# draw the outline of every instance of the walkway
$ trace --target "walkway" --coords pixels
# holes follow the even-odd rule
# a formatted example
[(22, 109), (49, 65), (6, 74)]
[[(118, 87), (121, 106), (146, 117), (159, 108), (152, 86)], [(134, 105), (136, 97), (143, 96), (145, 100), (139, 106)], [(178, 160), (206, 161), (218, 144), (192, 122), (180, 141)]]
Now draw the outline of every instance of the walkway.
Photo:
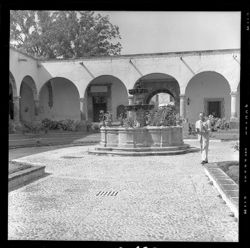
[[(100, 141), (101, 133), (85, 132), (81, 132), (59, 131), (50, 131), (46, 134), (43, 133), (39, 134), (9, 134), (9, 149), (24, 147), (32, 147), (58, 145), (83, 145), (96, 143)], [(239, 130), (232, 129), (232, 130), (216, 132), (211, 133), (211, 140), (215, 139), (234, 140), (239, 140)], [(184, 138), (191, 139), (197, 139), (195, 136), (187, 135), (185, 133)]]
[(44, 133), (38, 134), (9, 134), (9, 148), (30, 147), (39, 146), (60, 145), (70, 144), (71, 145), (88, 144), (92, 144), (100, 141), (100, 133), (86, 132), (68, 132), (64, 131), (62, 132), (50, 131), (49, 133), (45, 134)]
[[(131, 157), (96, 156), (87, 154), (88, 146), (80, 147), (63, 148), (18, 159), (25, 162), (41, 163), (46, 165), (46, 171), (50, 175), (9, 193), (9, 239), (52, 240), (76, 240), (151, 241), (238, 241), (238, 224), (233, 217), (229, 217), (230, 210), (217, 195), (216, 189), (209, 184), (203, 168), (200, 164), (200, 153), (195, 153), (175, 156)], [(234, 142), (211, 142), (210, 149), (210, 162), (230, 160), (237, 160), (237, 155), (231, 147)], [(197, 141), (188, 141), (189, 144), (198, 146)]]

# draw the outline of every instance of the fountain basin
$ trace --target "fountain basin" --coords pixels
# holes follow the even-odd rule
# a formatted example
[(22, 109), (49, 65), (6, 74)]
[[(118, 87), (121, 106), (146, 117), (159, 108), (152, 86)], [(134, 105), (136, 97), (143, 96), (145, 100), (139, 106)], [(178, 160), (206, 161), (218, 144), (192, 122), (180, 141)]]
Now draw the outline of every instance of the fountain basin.
[(113, 127), (101, 127), (101, 140), (100, 144), (93, 149), (89, 150), (89, 153), (100, 154), (127, 155), (137, 156), (140, 155), (171, 155), (185, 153), (195, 150), (183, 142), (182, 130), (182, 126), (164, 126), (160, 127), (146, 126), (144, 127), (135, 128)]

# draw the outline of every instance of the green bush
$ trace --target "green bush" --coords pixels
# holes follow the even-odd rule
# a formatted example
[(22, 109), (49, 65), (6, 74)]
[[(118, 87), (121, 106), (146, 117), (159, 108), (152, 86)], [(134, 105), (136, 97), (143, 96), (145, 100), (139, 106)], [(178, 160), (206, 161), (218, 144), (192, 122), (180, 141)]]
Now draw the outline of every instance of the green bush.
[(176, 126), (178, 117), (176, 113), (175, 106), (171, 105), (167, 105), (167, 106), (162, 107), (151, 110), (147, 116), (147, 121), (149, 126)]
[(230, 128), (229, 122), (224, 118), (220, 119), (222, 118), (215, 118), (215, 125), (214, 123), (215, 129), (226, 130)]
[(66, 119), (67, 120), (62, 120), (57, 122), (57, 129), (63, 130), (66, 131), (75, 131), (75, 122), (74, 120)]
[(230, 125), (228, 121), (224, 118), (216, 118), (212, 116), (214, 115), (209, 115), (208, 119), (210, 120), (211, 127), (211, 131), (217, 131), (218, 129), (222, 130), (226, 130), (230, 128)]
[(51, 120), (47, 118), (43, 120), (42, 121), (42, 126), (48, 130), (54, 130), (73, 131), (85, 131), (89, 129), (90, 125), (91, 124), (87, 121), (85, 121), (73, 120), (69, 119), (57, 121), (55, 120)]
[(99, 132), (100, 130), (101, 124), (99, 123), (95, 123), (91, 124), (91, 130), (94, 131)]
[(41, 122), (32, 122), (24, 121), (22, 122), (23, 126), (23, 132), (39, 133), (39, 132), (44, 130), (44, 128)]
[(91, 123), (85, 120), (83, 121), (75, 121), (75, 131), (88, 131), (91, 125)]
[(47, 118), (46, 118), (42, 120), (42, 123), (43, 127), (49, 130), (53, 130), (57, 128), (57, 126), (55, 122), (56, 121), (53, 121)]
[(111, 126), (112, 124), (112, 113), (109, 111), (106, 112), (106, 113), (102, 110), (101, 109), (99, 116), (99, 122), (100, 120), (99, 129), (101, 125), (102, 126)]
[(123, 119), (122, 122), (122, 126), (126, 128), (134, 128), (136, 126), (136, 122), (133, 118), (129, 117), (127, 117)]

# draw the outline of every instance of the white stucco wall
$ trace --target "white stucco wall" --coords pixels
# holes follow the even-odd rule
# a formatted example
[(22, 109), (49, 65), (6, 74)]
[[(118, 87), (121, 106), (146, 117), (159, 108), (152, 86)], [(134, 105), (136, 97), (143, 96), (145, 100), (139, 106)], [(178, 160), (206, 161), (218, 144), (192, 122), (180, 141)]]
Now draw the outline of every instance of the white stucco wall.
[[(38, 61), (13, 49), (10, 49), (10, 70), (13, 75), (16, 82), (18, 95), (19, 95), (21, 82), (25, 76), (30, 75), (34, 81), (38, 92), (48, 80), (57, 77), (62, 77), (68, 79), (75, 85), (77, 94), (72, 91), (67, 94), (67, 100), (64, 92), (68, 91), (57, 86), (53, 89), (59, 92), (56, 95), (56, 104), (53, 110), (45, 108), (44, 111), (48, 111), (47, 115), (57, 119), (62, 117), (75, 118), (79, 119), (80, 113), (80, 103), (75, 100), (71, 103), (65, 104), (69, 98), (68, 94), (72, 94), (70, 98), (74, 99), (78, 93), (80, 95), (76, 98), (84, 97), (85, 91), (89, 83), (100, 76), (105, 75), (111, 75), (119, 79), (125, 86), (127, 90), (132, 88), (137, 80), (146, 75), (153, 73), (163, 73), (175, 78), (178, 82), (181, 94), (185, 94), (188, 83), (200, 73), (206, 71), (213, 71), (221, 74), (227, 80), (230, 85), (230, 91), (236, 91), (239, 83), (240, 73), (240, 49), (205, 51), (183, 52), (156, 54), (127, 55), (111, 57), (103, 57), (85, 58), (73, 60), (62, 60)], [(117, 105), (127, 103), (125, 96), (118, 88), (118, 84), (114, 84), (112, 94), (112, 109), (116, 110)], [(202, 97), (208, 97), (212, 96), (223, 97), (223, 93), (216, 85), (214, 89), (207, 89)], [(189, 108), (193, 105), (192, 96), (191, 101), (191, 105), (187, 107), (187, 113), (193, 116), (197, 114), (200, 101), (198, 101), (198, 105), (194, 107), (192, 115)], [(226, 100), (225, 105), (227, 118), (230, 114), (230, 101)], [(239, 111), (239, 102), (237, 98), (237, 108)], [(76, 108), (77, 104), (79, 111), (71, 110)], [(197, 99), (202, 96), (197, 93)], [(189, 94), (196, 94), (195, 91)], [(202, 92), (206, 88), (201, 88)], [(116, 116), (115, 110), (113, 115)], [(27, 61), (19, 61), (24, 59)], [(43, 93), (45, 98), (46, 93)], [(63, 102), (59, 103), (60, 99)], [(83, 62), (83, 65), (79, 64)]]
[(80, 105), (79, 96), (78, 92), (76, 88), (72, 83), (67, 80), (61, 78), (53, 79), (52, 84), (53, 105), (51, 109), (48, 104), (49, 99), (49, 95), (47, 86), (45, 84), (40, 93), (40, 113), (39, 118), (42, 119), (47, 118), (55, 120), (66, 120), (64, 119), (80, 120)]
[(117, 120), (116, 115), (117, 117), (117, 106), (121, 105), (128, 105), (128, 95), (125, 86), (120, 83), (114, 83), (111, 88), (112, 92), (111, 99), (112, 97), (112, 106), (113, 120)]
[[(142, 55), (121, 56), (113, 57), (99, 57), (73, 60), (51, 61), (42, 62), (42, 68), (40, 68), (40, 81), (46, 82), (51, 77), (63, 77), (67, 78), (76, 84), (82, 98), (88, 84), (95, 78), (104, 75), (111, 75), (118, 78), (126, 85), (127, 89), (133, 88), (136, 81), (143, 76), (153, 73), (163, 73), (175, 78), (179, 83), (181, 94), (184, 94), (186, 86), (193, 76), (203, 71), (215, 71), (223, 75), (229, 82), (232, 90), (238, 89), (237, 88), (240, 76), (240, 66), (233, 56), (237, 55), (237, 60), (240, 60), (239, 50), (217, 50), (219, 51), (199, 52), (191, 52)], [(84, 66), (79, 64), (83, 62)]]
[(189, 122), (193, 123), (198, 120), (199, 112), (206, 112), (204, 108), (204, 98), (212, 98), (210, 99), (219, 98), (224, 98), (225, 117), (228, 121), (230, 118), (230, 109), (231, 103), (230, 88), (226, 80), (220, 75), (216, 73), (212, 72), (205, 72), (198, 75), (191, 80), (188, 85), (186, 89), (186, 99), (190, 98), (190, 105), (187, 105), (186, 101), (186, 116)]
[[(13, 76), (15, 80), (17, 92), (17, 95), (20, 96), (20, 89), (21, 83), (25, 76), (31, 76), (33, 79), (37, 88), (39, 84), (40, 83), (38, 77), (38, 61), (34, 59), (11, 48), (9, 50), (10, 54), (9, 67), (9, 69)], [(22, 60), (27, 60), (25, 61), (20, 61)]]

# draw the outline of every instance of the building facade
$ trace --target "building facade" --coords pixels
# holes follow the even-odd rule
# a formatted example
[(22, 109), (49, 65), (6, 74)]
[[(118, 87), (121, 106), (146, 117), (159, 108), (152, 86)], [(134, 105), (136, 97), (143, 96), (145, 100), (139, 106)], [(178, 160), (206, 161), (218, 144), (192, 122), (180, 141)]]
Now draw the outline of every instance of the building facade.
[(128, 104), (129, 95), (128, 90), (133, 88), (138, 81), (150, 91), (144, 98), (147, 104), (158, 93), (169, 93), (174, 100), (177, 111), (190, 123), (194, 123), (198, 117), (199, 112), (203, 112), (235, 122), (239, 120), (240, 110), (240, 49), (213, 50), (207, 51), (178, 52), (113, 56), (62, 60), (48, 60), (44, 61), (35, 59), (13, 48), (10, 48), (9, 97), (9, 108), (10, 118), (17, 122), (28, 121), (32, 122), (48, 118), (54, 120), (72, 119), (77, 120), (88, 120), (97, 123), (100, 110), (112, 112), (114, 121), (116, 121), (123, 106)]

